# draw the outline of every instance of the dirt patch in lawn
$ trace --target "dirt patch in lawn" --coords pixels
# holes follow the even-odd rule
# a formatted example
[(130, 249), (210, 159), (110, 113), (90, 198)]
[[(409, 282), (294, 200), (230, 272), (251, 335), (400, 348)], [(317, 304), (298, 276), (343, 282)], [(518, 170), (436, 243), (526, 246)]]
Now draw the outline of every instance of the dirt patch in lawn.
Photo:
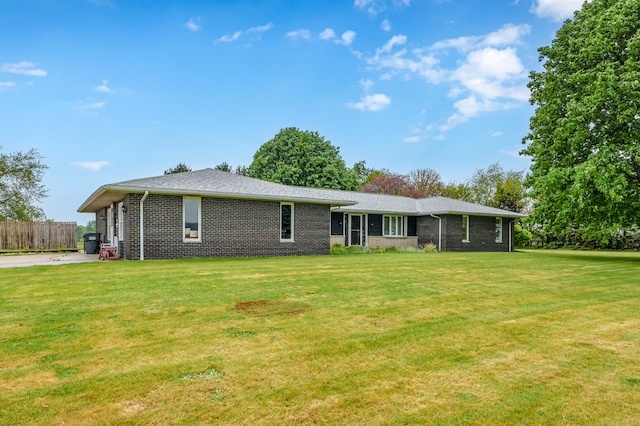
[(253, 315), (262, 317), (275, 316), (290, 316), (302, 314), (310, 310), (309, 306), (301, 303), (293, 302), (276, 301), (266, 300), (255, 300), (251, 301), (244, 301), (236, 302), (232, 310), (241, 311)]

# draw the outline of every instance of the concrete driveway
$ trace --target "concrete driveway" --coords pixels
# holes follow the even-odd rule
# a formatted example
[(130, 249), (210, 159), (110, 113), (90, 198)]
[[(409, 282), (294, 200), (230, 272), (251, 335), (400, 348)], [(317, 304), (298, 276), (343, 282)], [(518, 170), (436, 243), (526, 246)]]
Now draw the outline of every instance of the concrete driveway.
[(8, 255), (0, 255), (0, 268), (24, 267), (42, 265), (55, 265), (75, 263), (93, 262), (98, 261), (98, 254), (89, 255), (77, 252), (73, 252), (69, 253), (30, 254)]

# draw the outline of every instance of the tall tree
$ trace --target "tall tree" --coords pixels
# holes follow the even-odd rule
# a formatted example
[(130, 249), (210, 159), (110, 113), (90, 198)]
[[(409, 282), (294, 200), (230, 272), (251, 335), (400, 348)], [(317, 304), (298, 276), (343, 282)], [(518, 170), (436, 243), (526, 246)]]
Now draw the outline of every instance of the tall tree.
[(427, 196), (437, 196), (442, 195), (444, 187), (440, 174), (436, 171), (429, 168), (419, 169), (410, 171), (407, 177), (408, 182), (410, 183)]
[(375, 178), (370, 182), (366, 184), (362, 187), (362, 192), (404, 196), (414, 198), (421, 198), (425, 197), (425, 194), (410, 183), (406, 181), (403, 177), (396, 175), (391, 175), (387, 176), (379, 176)]
[(378, 169), (367, 167), (365, 159), (360, 161), (355, 163), (351, 170), (352, 174), (353, 174), (357, 184), (359, 191), (366, 184), (372, 181), (378, 177), (389, 176), (393, 174), (387, 169)]
[(464, 201), (471, 202), (473, 197), (472, 198), (472, 193), (468, 185), (464, 183), (459, 183), (452, 181), (444, 186), (441, 195), (445, 197), (456, 199)]
[(576, 12), (573, 19), (565, 21), (551, 45), (538, 49), (545, 70), (530, 73), (531, 102), (537, 108), (530, 122), (530, 133), (522, 140), (527, 146), (521, 151), (532, 158), (531, 172), (526, 182), (532, 187), (535, 204), (532, 219), (551, 232), (560, 233), (571, 227), (579, 228), (586, 234), (594, 234), (604, 228), (627, 228), (640, 223), (640, 90), (640, 0), (594, 0), (584, 3), (582, 9)]
[(26, 152), (19, 151), (14, 153), (5, 154), (0, 151), (0, 220), (10, 220), (25, 221), (42, 220), (46, 217), (44, 211), (35, 204), (46, 196), (47, 191), (41, 182), (44, 176), (44, 172), (48, 167), (42, 163), (42, 157), (38, 151), (33, 148)]
[(248, 174), (253, 177), (282, 184), (321, 188), (351, 190), (356, 189), (357, 185), (353, 174), (348, 170), (339, 154), (339, 149), (323, 138), (317, 132), (301, 131), (296, 128), (287, 128), (282, 130), (272, 139), (261, 146), (254, 156), (253, 161), (248, 169)]
[(179, 163), (174, 167), (164, 171), (164, 175), (179, 173), (192, 171), (191, 167), (185, 163)]
[(469, 201), (488, 206), (503, 208), (507, 206), (511, 206), (510, 210), (519, 211), (518, 206), (524, 202), (525, 195), (524, 188), (522, 184), (524, 178), (522, 171), (508, 170), (504, 170), (500, 164), (497, 162), (492, 164), (485, 169), (477, 169), (467, 183), (471, 196)]

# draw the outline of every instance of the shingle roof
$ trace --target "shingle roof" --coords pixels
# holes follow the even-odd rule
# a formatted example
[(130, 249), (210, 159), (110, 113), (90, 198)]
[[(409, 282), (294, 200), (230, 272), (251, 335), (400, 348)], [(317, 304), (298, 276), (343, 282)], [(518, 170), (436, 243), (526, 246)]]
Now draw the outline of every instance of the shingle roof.
[(94, 212), (122, 198), (123, 194), (148, 192), (154, 194), (195, 195), (212, 197), (306, 202), (331, 205), (340, 211), (419, 215), (452, 213), (512, 217), (523, 217), (521, 214), (464, 202), (443, 197), (434, 197), (419, 199), (398, 196), (291, 186), (274, 183), (208, 168), (202, 170), (131, 180), (104, 185), (92, 194), (79, 208), (78, 212)]

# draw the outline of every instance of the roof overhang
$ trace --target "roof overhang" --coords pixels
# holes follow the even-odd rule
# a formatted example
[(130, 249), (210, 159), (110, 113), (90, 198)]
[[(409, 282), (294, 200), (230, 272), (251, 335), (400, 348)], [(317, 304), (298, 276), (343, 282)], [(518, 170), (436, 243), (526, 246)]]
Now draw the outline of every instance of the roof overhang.
[(458, 211), (453, 211), (449, 210), (447, 211), (438, 211), (432, 212), (420, 213), (417, 215), (466, 215), (473, 216), (496, 217), (501, 217), (514, 218), (514, 219), (527, 217), (527, 215), (514, 212), (507, 211), (493, 212), (480, 212)]
[(97, 190), (76, 210), (81, 213), (90, 213), (95, 212), (121, 199), (126, 194), (130, 193), (139, 194), (144, 194), (147, 190), (150, 194), (184, 196), (199, 196), (204, 197), (269, 201), (278, 201), (328, 205), (338, 207), (341, 206), (348, 206), (358, 204), (354, 201), (344, 200), (335, 200), (316, 198), (283, 196), (279, 195), (254, 194), (248, 193), (214, 192), (210, 191), (184, 190), (138, 187), (134, 186), (106, 185), (101, 187)]
[(514, 212), (505, 211), (493, 212), (481, 212), (459, 211), (448, 210), (434, 211), (402, 211), (398, 210), (392, 211), (385, 210), (367, 209), (349, 208), (349, 206), (344, 207), (340, 206), (336, 208), (336, 211), (345, 213), (366, 214), (406, 215), (420, 216), (439, 215), (467, 215), (474, 216), (495, 217), (514, 218), (514, 219), (527, 217), (527, 215)]

